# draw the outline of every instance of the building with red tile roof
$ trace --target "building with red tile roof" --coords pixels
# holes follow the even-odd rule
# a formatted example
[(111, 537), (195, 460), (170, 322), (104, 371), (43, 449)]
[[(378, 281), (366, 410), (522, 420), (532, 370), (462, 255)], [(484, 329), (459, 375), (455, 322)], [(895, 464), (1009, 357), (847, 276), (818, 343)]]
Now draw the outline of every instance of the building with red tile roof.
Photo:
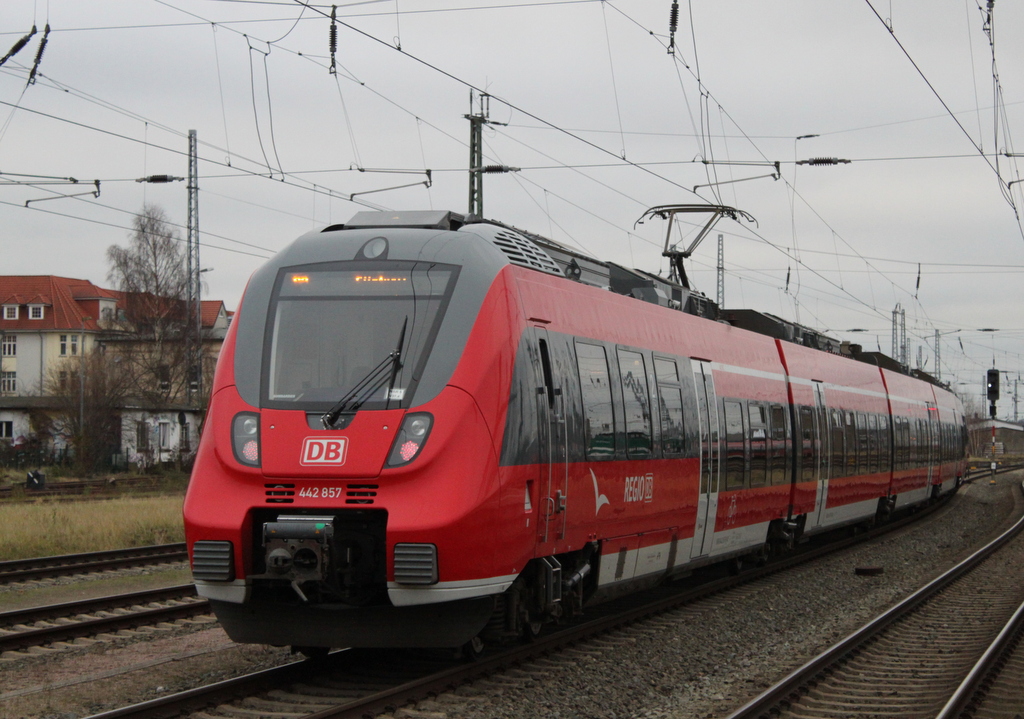
[[(146, 345), (151, 339), (141, 328), (129, 326), (127, 309), (151, 306), (166, 311), (168, 300), (138, 301), (138, 297), (98, 286), (87, 280), (49, 275), (0, 276), (0, 442), (23, 439), (32, 432), (28, 416), (53, 404), (47, 399), (48, 381), (53, 381), (55, 366), (97, 350), (147, 352)], [(139, 392), (125, 408), (126, 421), (134, 427), (141, 421), (153, 430), (157, 460), (163, 456), (165, 438), (177, 437), (190, 426), (195, 441), (181, 439), (193, 448), (198, 438), (199, 415), (184, 405), (178, 392), (161, 391), (159, 378), (154, 378), (155, 392)], [(233, 314), (218, 300), (204, 300), (201, 304), (201, 321), (205, 364), (210, 373)], [(136, 447), (145, 433), (125, 432), (125, 454), (137, 456)], [(188, 424), (183, 425), (178, 421), (185, 412)]]

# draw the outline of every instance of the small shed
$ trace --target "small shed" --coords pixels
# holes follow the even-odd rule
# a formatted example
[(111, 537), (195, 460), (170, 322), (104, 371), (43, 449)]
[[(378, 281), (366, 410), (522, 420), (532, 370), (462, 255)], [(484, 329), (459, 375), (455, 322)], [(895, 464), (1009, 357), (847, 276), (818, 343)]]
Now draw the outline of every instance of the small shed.
[(995, 453), (997, 457), (1005, 455), (1024, 455), (1024, 425), (998, 420), (989, 419), (970, 424), (971, 453), (975, 456), (986, 457), (992, 454), (993, 434), (995, 428)]

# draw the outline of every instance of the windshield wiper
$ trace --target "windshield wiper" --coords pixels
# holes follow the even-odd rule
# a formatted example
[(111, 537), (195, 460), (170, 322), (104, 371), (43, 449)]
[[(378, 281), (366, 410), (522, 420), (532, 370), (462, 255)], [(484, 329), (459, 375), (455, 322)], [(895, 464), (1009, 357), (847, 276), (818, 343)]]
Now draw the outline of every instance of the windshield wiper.
[(342, 414), (355, 412), (380, 389), (388, 385), (387, 399), (389, 403), (398, 371), (403, 365), (401, 358), (408, 321), (408, 316), (405, 317), (396, 349), (389, 353), (385, 359), (372, 369), (347, 393), (341, 398), (335, 406), (321, 417), (321, 421), (325, 429), (331, 429), (335, 423)]

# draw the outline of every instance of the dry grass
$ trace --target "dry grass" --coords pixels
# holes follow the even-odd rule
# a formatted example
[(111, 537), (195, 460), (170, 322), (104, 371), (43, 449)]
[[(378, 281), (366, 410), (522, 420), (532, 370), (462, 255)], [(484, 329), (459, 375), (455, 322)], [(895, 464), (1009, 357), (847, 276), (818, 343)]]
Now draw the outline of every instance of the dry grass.
[(93, 501), (14, 503), (0, 506), (0, 561), (5, 560), (104, 550), (185, 541), (181, 513), (182, 497), (173, 495), (153, 497), (122, 497), (114, 499)]

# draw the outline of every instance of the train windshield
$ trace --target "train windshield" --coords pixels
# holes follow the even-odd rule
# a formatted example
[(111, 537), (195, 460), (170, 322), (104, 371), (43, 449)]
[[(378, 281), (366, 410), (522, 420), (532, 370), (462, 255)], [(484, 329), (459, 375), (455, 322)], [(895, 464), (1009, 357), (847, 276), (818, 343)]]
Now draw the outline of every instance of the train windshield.
[(264, 400), (267, 406), (317, 411), (328, 409), (366, 378), (368, 374), (401, 345), (401, 367), (397, 369), (393, 386), (389, 380), (362, 405), (364, 409), (408, 407), (452, 292), (458, 267), (433, 263), (393, 262), (348, 262), (281, 270), (272, 302), (264, 369)]

